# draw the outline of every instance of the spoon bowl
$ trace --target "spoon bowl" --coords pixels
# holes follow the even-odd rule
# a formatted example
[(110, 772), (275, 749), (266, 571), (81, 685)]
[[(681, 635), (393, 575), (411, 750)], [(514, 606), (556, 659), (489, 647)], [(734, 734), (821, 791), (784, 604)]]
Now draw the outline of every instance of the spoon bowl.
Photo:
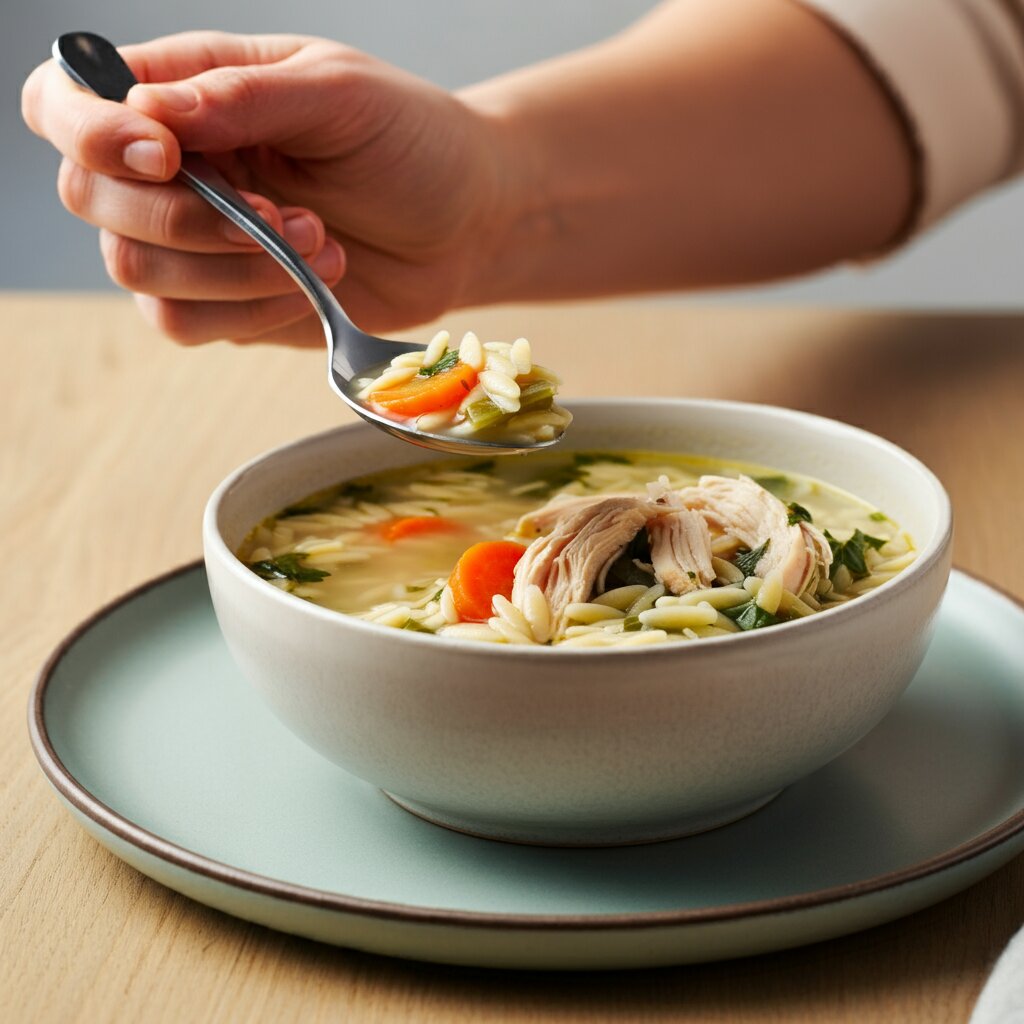
[[(509, 455), (544, 449), (556, 444), (561, 438), (527, 443), (440, 434), (418, 430), (415, 425), (391, 419), (373, 410), (358, 399), (354, 382), (372, 368), (399, 355), (422, 351), (424, 346), (383, 339), (361, 331), (347, 315), (335, 296), (294, 248), (261, 217), (210, 163), (198, 154), (185, 153), (177, 177), (266, 250), (294, 279), (320, 316), (328, 351), (328, 384), (360, 417), (395, 437), (426, 448), (462, 455)], [(122, 103), (138, 81), (110, 41), (93, 33), (77, 32), (60, 35), (53, 45), (53, 55), (58, 64), (76, 83), (103, 98)]]

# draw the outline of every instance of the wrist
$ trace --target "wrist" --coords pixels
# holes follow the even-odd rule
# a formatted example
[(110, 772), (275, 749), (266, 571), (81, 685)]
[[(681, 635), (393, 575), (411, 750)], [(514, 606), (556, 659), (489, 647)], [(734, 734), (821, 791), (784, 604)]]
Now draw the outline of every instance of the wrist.
[(536, 297), (536, 278), (543, 273), (541, 258), (556, 231), (547, 166), (551, 155), (539, 143), (527, 120), (518, 113), (499, 80), (469, 87), (456, 95), (476, 124), (482, 141), (491, 183), (489, 202), (484, 203), (476, 222), (472, 265), (467, 271), (459, 306), (485, 305)]

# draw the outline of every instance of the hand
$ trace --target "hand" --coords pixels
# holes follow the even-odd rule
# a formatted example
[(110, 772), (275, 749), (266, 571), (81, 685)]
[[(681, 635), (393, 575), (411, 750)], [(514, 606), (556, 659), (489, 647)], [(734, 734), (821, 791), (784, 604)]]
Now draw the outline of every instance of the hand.
[(101, 228), (101, 248), (110, 277), (137, 295), (145, 315), (175, 340), (190, 344), (219, 339), (320, 344), (322, 331), (306, 299), (274, 261), (188, 188), (171, 180), (179, 168), (181, 149), (204, 152), (245, 196), (315, 267), (362, 329), (383, 333), (430, 320), (450, 308), (473, 302), (474, 280), (499, 236), (506, 166), (487, 120), (445, 91), (345, 46), (322, 40), (292, 36), (238, 36), (205, 32), (177, 35), (120, 50), (140, 82), (123, 105), (101, 99), (75, 86), (51, 60), (34, 71), (23, 88), (23, 116), (33, 131), (49, 139), (64, 155), (57, 190), (69, 211)]

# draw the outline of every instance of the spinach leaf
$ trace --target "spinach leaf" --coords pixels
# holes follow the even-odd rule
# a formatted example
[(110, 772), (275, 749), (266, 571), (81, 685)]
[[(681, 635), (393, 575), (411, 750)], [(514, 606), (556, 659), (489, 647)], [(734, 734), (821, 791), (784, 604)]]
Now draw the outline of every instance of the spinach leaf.
[(741, 549), (735, 556), (733, 563), (743, 574), (745, 578), (755, 574), (757, 564), (763, 557), (770, 545), (770, 538), (756, 549)]
[(318, 582), (332, 574), (323, 570), (304, 566), (300, 563), (307, 557), (305, 553), (297, 553), (293, 552), (280, 555), (275, 558), (249, 563), (249, 568), (264, 580), (285, 579), (303, 583)]
[(454, 367), (459, 360), (458, 350), (448, 350), (443, 356), (434, 363), (429, 366), (421, 368), (418, 375), (425, 377), (431, 377)]
[(771, 475), (769, 476), (755, 477), (754, 481), (762, 487), (777, 497), (781, 497), (791, 484), (789, 478), (783, 475)]
[(650, 540), (646, 529), (641, 529), (612, 564), (606, 574), (605, 589), (609, 590), (628, 585), (642, 585), (649, 587), (656, 583), (654, 572), (636, 563), (650, 564), (651, 560)]
[(790, 526), (795, 525), (800, 522), (804, 522), (813, 523), (813, 519), (811, 514), (807, 509), (795, 502), (791, 502), (787, 504), (788, 514), (787, 521)]
[(885, 546), (886, 540), (868, 535), (856, 529), (851, 537), (844, 541), (839, 541), (826, 530), (825, 535), (833, 554), (833, 562), (830, 572), (830, 579), (834, 580), (836, 574), (841, 566), (845, 566), (855, 580), (870, 575), (865, 556), (867, 548), (878, 550)]
[(593, 453), (581, 452), (575, 454), (573, 458), (574, 463), (577, 467), (581, 467), (601, 463), (607, 463), (627, 465), (632, 465), (631, 461), (628, 457), (611, 453)]
[(550, 494), (562, 488), (583, 478), (586, 467), (601, 463), (610, 463), (628, 465), (632, 464), (631, 460), (627, 457), (610, 453), (579, 452), (574, 454), (571, 462), (557, 466), (548, 471), (541, 478), (544, 482), (544, 487), (536, 489), (538, 494)]
[(759, 607), (754, 599), (730, 608), (722, 609), (723, 614), (734, 621), (742, 631), (746, 631), (776, 624), (782, 621), (779, 617)]

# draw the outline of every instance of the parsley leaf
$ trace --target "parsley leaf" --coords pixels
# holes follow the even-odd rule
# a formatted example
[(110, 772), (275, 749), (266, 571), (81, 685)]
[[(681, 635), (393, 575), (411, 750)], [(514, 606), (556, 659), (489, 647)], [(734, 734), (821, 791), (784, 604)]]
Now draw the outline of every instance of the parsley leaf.
[(868, 518), (873, 521), (878, 522), (885, 522), (889, 521), (887, 516), (883, 512), (879, 511), (871, 512)]
[(461, 467), (461, 472), (480, 473), (486, 473), (495, 468), (496, 462), (493, 458), (481, 461), (465, 466)]
[(459, 360), (458, 350), (449, 350), (439, 359), (434, 363), (429, 366), (421, 368), (418, 375), (425, 377), (431, 377), (454, 367)]
[(782, 621), (779, 617), (759, 607), (754, 598), (744, 603), (730, 608), (722, 609), (723, 614), (734, 621), (742, 631), (746, 631), (776, 624)]
[(328, 571), (304, 566), (300, 563), (308, 556), (304, 553), (293, 552), (280, 555), (275, 558), (249, 563), (249, 568), (264, 580), (285, 579), (303, 583), (319, 582), (330, 575)]
[(787, 521), (790, 526), (795, 525), (800, 522), (805, 522), (812, 523), (813, 519), (811, 514), (807, 509), (795, 502), (791, 502), (787, 504), (788, 514)]
[(836, 574), (841, 566), (845, 566), (855, 580), (870, 575), (865, 556), (867, 548), (879, 550), (888, 542), (884, 539), (866, 535), (857, 528), (851, 537), (844, 541), (839, 541), (826, 530), (825, 535), (833, 554), (833, 563), (829, 573), (830, 579), (834, 580)]
[(763, 557), (770, 545), (770, 537), (762, 545), (755, 549), (741, 549), (736, 555), (734, 559), (734, 564), (743, 574), (746, 577), (754, 575), (758, 563)]

